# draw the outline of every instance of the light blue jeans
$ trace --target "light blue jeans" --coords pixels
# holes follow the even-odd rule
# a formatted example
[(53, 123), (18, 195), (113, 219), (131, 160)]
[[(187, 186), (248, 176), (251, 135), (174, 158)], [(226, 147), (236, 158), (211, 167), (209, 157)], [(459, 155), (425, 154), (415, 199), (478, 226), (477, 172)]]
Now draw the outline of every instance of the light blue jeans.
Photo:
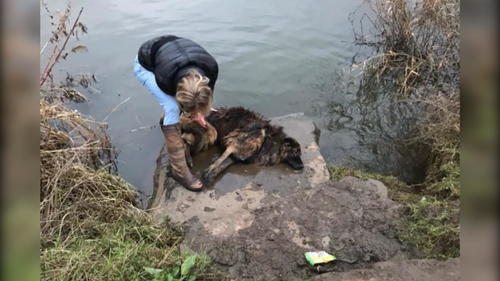
[(167, 94), (161, 90), (158, 86), (156, 82), (154, 73), (144, 68), (139, 62), (137, 55), (134, 61), (134, 73), (139, 82), (141, 82), (152, 95), (154, 96), (161, 106), (164, 112), (163, 125), (170, 125), (175, 124), (179, 122), (180, 110), (179, 106), (175, 98)]

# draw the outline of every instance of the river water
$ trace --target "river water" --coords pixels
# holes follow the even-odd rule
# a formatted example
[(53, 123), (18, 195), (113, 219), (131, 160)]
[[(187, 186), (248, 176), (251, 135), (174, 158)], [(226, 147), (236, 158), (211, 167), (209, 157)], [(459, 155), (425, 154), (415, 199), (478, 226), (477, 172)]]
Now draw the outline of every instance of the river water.
[[(257, 1), (235, 0), (172, 0), (111, 0), (71, 1), (75, 14), (83, 4), (84, 10), (81, 20), (89, 29), (77, 44), (85, 44), (89, 52), (73, 54), (60, 64), (56, 74), (86, 72), (95, 73), (99, 82), (90, 91), (82, 89), (89, 99), (88, 103), (71, 105), (99, 121), (107, 121), (112, 142), (118, 150), (118, 172), (146, 197), (152, 193), (152, 178), (156, 158), (163, 143), (163, 137), (157, 125), (161, 111), (154, 99), (136, 80), (132, 72), (132, 62), (140, 45), (146, 40), (158, 35), (171, 34), (189, 38), (199, 43), (215, 57), (219, 64), (220, 72), (215, 91), (215, 106), (244, 106), (270, 117), (297, 112), (303, 112), (314, 119), (321, 131), (320, 146), (323, 155), (329, 163), (350, 166), (370, 171), (396, 175), (410, 182), (418, 178), (423, 161), (418, 154), (399, 144), (399, 131), (406, 123), (404, 114), (398, 113), (390, 102), (383, 98), (368, 101), (359, 97), (354, 90), (346, 90), (343, 72), (350, 67), (352, 59), (360, 49), (353, 44), (352, 26), (348, 19), (349, 14), (360, 7), (362, 0), (261, 0)], [(41, 9), (41, 44), (46, 43), (50, 30), (46, 11)], [(64, 1), (54, 0), (47, 5), (53, 10), (63, 7)], [(47, 58), (45, 53), (41, 59), (42, 64)]]

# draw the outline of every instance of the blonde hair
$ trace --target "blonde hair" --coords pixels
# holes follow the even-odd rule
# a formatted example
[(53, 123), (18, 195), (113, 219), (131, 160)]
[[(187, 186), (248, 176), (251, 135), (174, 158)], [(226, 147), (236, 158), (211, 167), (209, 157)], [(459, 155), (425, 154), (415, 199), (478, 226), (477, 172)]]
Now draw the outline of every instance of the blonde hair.
[(182, 111), (190, 113), (196, 110), (206, 116), (209, 112), (212, 104), (213, 97), (212, 96), (212, 89), (208, 86), (209, 78), (201, 75), (198, 71), (193, 69), (188, 72), (180, 81), (177, 86), (176, 93), (176, 98), (177, 102), (181, 105)]

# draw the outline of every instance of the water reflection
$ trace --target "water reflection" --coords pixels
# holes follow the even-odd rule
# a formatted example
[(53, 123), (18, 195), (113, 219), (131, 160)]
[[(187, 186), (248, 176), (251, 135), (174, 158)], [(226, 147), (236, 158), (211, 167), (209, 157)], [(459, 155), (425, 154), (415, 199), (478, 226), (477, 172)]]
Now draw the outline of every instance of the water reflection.
[(321, 110), (327, 113), (322, 123), (324, 129), (328, 130), (327, 137), (322, 138), (322, 151), (332, 163), (384, 174), (395, 175), (410, 183), (418, 182), (422, 180), (427, 162), (428, 153), (427, 148), (416, 144), (412, 140), (416, 131), (416, 122), (419, 110), (416, 104), (408, 101), (391, 96), (392, 91), (388, 88), (374, 87), (364, 84), (359, 73), (347, 71), (336, 73), (334, 90)]

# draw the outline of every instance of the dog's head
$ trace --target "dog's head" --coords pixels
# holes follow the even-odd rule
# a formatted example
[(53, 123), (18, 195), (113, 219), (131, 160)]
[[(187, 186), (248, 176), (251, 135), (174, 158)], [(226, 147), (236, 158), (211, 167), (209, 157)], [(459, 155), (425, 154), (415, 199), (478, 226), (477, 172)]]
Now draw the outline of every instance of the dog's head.
[(300, 144), (294, 139), (290, 137), (286, 137), (283, 142), (280, 150), (282, 162), (287, 163), (291, 168), (295, 170), (299, 170), (303, 169), (304, 166), (301, 157), (301, 151)]
[(217, 131), (211, 124), (207, 122), (206, 127), (202, 127), (198, 122), (194, 121), (183, 114), (181, 114), (180, 121), (180, 128), (184, 142), (188, 145), (190, 149), (192, 154), (196, 154), (207, 149), (209, 146), (214, 144), (217, 138)]

